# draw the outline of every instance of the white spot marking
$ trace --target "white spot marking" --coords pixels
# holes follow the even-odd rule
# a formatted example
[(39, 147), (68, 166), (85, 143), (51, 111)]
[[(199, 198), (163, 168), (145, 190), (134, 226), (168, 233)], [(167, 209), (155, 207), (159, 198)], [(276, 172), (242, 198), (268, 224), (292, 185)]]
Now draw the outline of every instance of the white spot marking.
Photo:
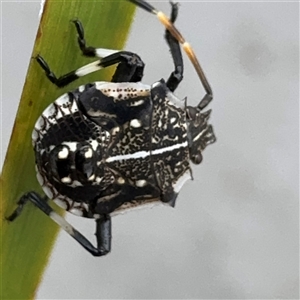
[(61, 182), (66, 183), (71, 183), (71, 181), (72, 181), (70, 177), (63, 177), (62, 179), (61, 177)]
[(99, 183), (102, 181), (103, 177), (96, 177), (96, 182)]
[(139, 100), (134, 102), (130, 105), (133, 106), (138, 106), (143, 104), (144, 102), (144, 100)]
[(111, 135), (116, 135), (120, 130), (120, 128), (118, 127), (114, 127), (116, 128), (113, 128), (111, 132), (113, 134)]
[(103, 68), (99, 65), (101, 61), (100, 60), (96, 60), (98, 61), (93, 62), (82, 67), (76, 70), (75, 74), (79, 77), (81, 77), (91, 73), (99, 70)]
[(76, 180), (75, 180), (72, 182), (73, 183), (68, 186), (72, 187), (83, 186), (82, 183)]
[(92, 175), (88, 178), (88, 181), (93, 181), (95, 179), (95, 175), (94, 174)]
[(97, 149), (99, 144), (98, 143), (96, 140), (92, 140), (90, 143), (94, 151), (98, 150)]
[(121, 177), (119, 177), (117, 181), (119, 184), (124, 184), (125, 182), (125, 180)]
[(58, 158), (61, 159), (66, 159), (68, 157), (69, 153), (69, 151), (67, 147), (63, 147), (63, 149), (59, 152), (58, 153)]
[(83, 92), (85, 88), (85, 85), (82, 85), (78, 87), (79, 92)]
[(92, 149), (89, 148), (84, 154), (85, 158), (91, 158), (93, 156), (93, 152)]
[(174, 117), (173, 116), (170, 120), (170, 123), (173, 124), (176, 122), (176, 118)]
[(136, 119), (134, 119), (130, 121), (130, 126), (134, 128), (138, 128), (141, 127), (142, 124), (140, 120)]
[(137, 187), (142, 187), (146, 185), (147, 183), (147, 181), (145, 180), (137, 180), (135, 184), (136, 184)]

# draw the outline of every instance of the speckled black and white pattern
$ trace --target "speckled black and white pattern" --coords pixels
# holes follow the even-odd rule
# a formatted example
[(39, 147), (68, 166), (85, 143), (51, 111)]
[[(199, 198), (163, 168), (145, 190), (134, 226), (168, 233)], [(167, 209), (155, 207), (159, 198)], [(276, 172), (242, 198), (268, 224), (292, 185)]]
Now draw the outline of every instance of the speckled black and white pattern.
[(61, 96), (46, 109), (36, 123), (32, 136), (36, 157), (37, 177), (47, 196), (69, 212), (86, 217), (96, 217), (102, 214), (117, 213), (136, 206), (158, 202), (166, 203), (173, 206), (179, 191), (185, 181), (191, 178), (190, 171), (186, 113), (184, 102), (176, 98), (166, 87), (164, 81), (159, 81), (151, 87), (140, 83), (114, 83), (98, 82), (80, 87), (76, 90)]

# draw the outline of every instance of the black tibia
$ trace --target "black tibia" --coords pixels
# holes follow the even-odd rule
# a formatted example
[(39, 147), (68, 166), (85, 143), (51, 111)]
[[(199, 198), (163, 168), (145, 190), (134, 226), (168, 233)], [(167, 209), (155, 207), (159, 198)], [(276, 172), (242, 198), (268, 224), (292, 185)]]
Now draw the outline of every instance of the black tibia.
[[(175, 68), (175, 69), (171, 74), (166, 84), (169, 89), (173, 92), (178, 86), (182, 80), (183, 78), (183, 72), (184, 68), (183, 65), (183, 61), (180, 46), (178, 41), (171, 34), (167, 29), (165, 32), (165, 38), (169, 46), (173, 60)], [(173, 24), (174, 23), (177, 17), (178, 13), (178, 3), (176, 3), (170, 2), (171, 6), (171, 15), (170, 20)]]
[(104, 215), (97, 219), (96, 220), (96, 233), (97, 243), (99, 251), (104, 255), (111, 251), (111, 217), (108, 215)]
[(18, 202), (17, 201), (18, 206), (10, 216), (9, 216), (5, 218), (9, 221), (14, 221), (22, 212), (25, 205), (28, 201), (32, 202), (35, 205), (42, 210), (45, 214), (49, 215), (52, 210), (52, 208), (46, 203), (49, 199), (45, 196), (46, 197), (42, 197), (35, 192), (28, 192), (21, 197)]
[(45, 72), (46, 75), (49, 80), (58, 87), (63, 87), (69, 84), (79, 78), (76, 74), (76, 71), (73, 71), (61, 76), (62, 77), (57, 78), (55, 74), (51, 71), (46, 61), (39, 55), (37, 55), (36, 59), (39, 64)]
[(115, 64), (119, 64), (114, 75), (113, 74), (112, 82), (140, 82), (143, 76), (144, 64), (138, 55), (134, 53), (125, 51), (120, 51), (100, 59), (99, 63), (96, 61), (92, 68), (90, 65), (88, 71), (84, 75), (78, 76), (77, 74), (78, 70), (72, 71), (58, 78), (56, 76), (50, 69), (46, 61), (39, 55), (36, 58), (37, 61), (42, 68), (45, 72), (48, 79), (54, 84), (58, 87), (63, 87), (69, 84), (74, 81), (80, 77), (99, 70), (99, 66), (100, 67), (104, 68)]
[(78, 39), (78, 43), (83, 55), (89, 57), (96, 57), (96, 48), (91, 46), (86, 46), (86, 41), (84, 35), (84, 29), (82, 23), (78, 20), (73, 20), (74, 25), (75, 24), (78, 36), (77, 41)]
[(18, 206), (15, 210), (10, 216), (6, 218), (9, 221), (14, 221), (21, 213), (25, 204), (31, 202), (43, 212), (47, 215), (53, 220), (63, 229), (68, 233), (90, 253), (95, 256), (101, 256), (105, 255), (110, 252), (111, 246), (111, 221), (110, 216), (106, 215), (101, 215), (96, 221), (96, 228), (97, 248), (92, 245), (85, 237), (68, 223), (65, 219), (60, 216), (49, 206), (47, 202), (48, 198), (42, 197), (37, 193), (32, 191), (27, 193), (22, 196), (18, 202)]
[(131, 2), (143, 9), (144, 9), (149, 12), (151, 13), (155, 13), (156, 11), (154, 7), (150, 4), (147, 2), (143, 0), (128, 0)]

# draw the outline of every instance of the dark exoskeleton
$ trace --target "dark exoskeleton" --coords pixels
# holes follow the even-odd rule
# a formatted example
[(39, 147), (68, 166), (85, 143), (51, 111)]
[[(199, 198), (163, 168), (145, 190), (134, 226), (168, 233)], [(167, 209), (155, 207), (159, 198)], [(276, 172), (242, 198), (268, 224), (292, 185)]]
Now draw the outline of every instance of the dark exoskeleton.
[[(215, 142), (215, 137), (211, 126), (208, 122), (210, 111), (202, 112), (212, 99), (212, 91), (192, 49), (174, 26), (178, 11), (177, 5), (172, 3), (172, 10), (170, 19), (143, 0), (130, 0), (135, 4), (156, 15), (166, 27), (165, 37), (171, 52), (175, 68), (166, 82), (162, 79), (150, 86), (142, 83), (144, 64), (138, 55), (125, 51), (117, 51), (86, 46), (82, 24), (79, 20), (74, 21), (78, 35), (78, 43), (84, 56), (99, 57), (97, 61), (57, 78), (41, 56), (37, 56), (37, 61), (53, 84), (62, 87), (82, 76), (114, 64), (119, 64), (111, 82), (96, 82), (80, 86), (75, 90), (64, 94), (47, 107), (37, 121), (32, 134), (32, 138), (36, 159), (37, 178), (47, 197), (43, 197), (32, 191), (22, 196), (18, 203), (18, 207), (8, 219), (12, 221), (20, 214), (25, 203), (29, 201), (33, 203), (57, 223), (93, 255), (100, 256), (107, 254), (111, 247), (111, 216), (126, 209), (147, 204), (163, 203), (174, 206), (178, 194), (185, 181), (191, 178), (190, 161), (198, 165), (202, 160), (202, 152), (208, 144)], [(173, 94), (183, 77), (183, 64), (180, 43), (191, 60), (206, 92), (205, 96), (196, 107), (187, 106), (186, 100), (181, 101)], [(47, 203), (47, 199), (52, 199), (59, 205), (68, 211), (81, 216), (96, 219), (97, 248), (93, 246), (89, 241), (54, 211)]]

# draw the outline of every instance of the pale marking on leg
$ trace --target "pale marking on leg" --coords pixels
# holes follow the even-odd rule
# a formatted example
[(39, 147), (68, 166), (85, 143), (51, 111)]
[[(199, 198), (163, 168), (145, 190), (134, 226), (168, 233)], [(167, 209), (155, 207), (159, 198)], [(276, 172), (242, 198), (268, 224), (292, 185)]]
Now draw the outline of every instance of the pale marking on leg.
[(103, 68), (99, 65), (101, 62), (101, 60), (97, 60), (97, 61), (91, 63), (76, 70), (75, 74), (79, 77), (81, 77), (91, 73), (99, 70)]
[(64, 230), (72, 236), (74, 236), (74, 229), (71, 224), (70, 224), (63, 218), (59, 215), (53, 211), (51, 213), (50, 211), (49, 217), (55, 222)]
[(103, 58), (107, 56), (111, 55), (115, 53), (120, 52), (119, 50), (115, 50), (102, 48), (97, 48), (96, 50), (95, 48), (95, 53), (97, 57), (102, 58)]
[(154, 8), (151, 12), (156, 15), (159, 20), (171, 34), (182, 46), (185, 52), (189, 58), (193, 65), (202, 84), (207, 94), (208, 94), (212, 95), (212, 91), (210, 86), (197, 58), (193, 50), (189, 44), (185, 40), (179, 31), (164, 13), (155, 9)]

